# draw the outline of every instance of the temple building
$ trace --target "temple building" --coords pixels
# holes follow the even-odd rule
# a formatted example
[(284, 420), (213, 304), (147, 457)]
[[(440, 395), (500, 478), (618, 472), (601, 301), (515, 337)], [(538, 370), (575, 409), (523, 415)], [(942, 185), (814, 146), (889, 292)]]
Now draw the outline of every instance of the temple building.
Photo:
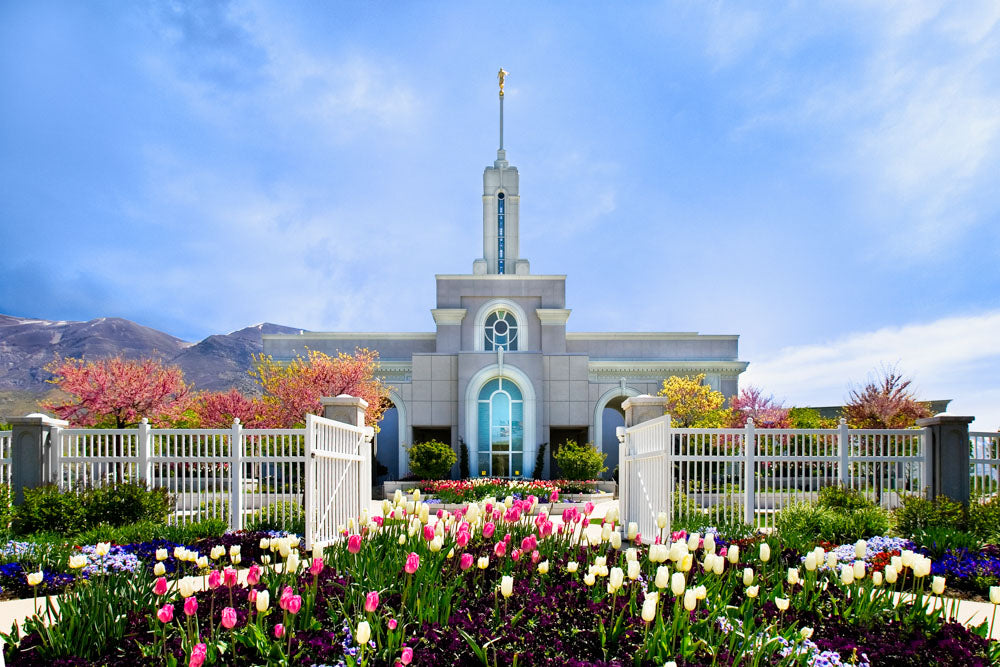
[(483, 173), (483, 249), (468, 275), (436, 275), (436, 303), (430, 311), (435, 327), (433, 331), (392, 333), (304, 332), (298, 335), (264, 335), (264, 353), (281, 362), (315, 349), (332, 355), (362, 347), (379, 351), (382, 377), (392, 386), (392, 405), (379, 427), (376, 458), (388, 470), (383, 479), (400, 479), (408, 473), (406, 445), (435, 438), (452, 445), (458, 454), (463, 443), (468, 449), (472, 476), (532, 477), (540, 445), (547, 444), (538, 476), (550, 475), (552, 448), (569, 439), (593, 443), (607, 454), (608, 476), (616, 468), (619, 450), (614, 428), (624, 424), (620, 405), (629, 395), (656, 394), (667, 376), (705, 373), (706, 382), (729, 398), (737, 392), (738, 376), (748, 365), (738, 359), (738, 336), (642, 332), (568, 332), (571, 311), (565, 302), (566, 275), (532, 275), (528, 261), (519, 254), (520, 205), (519, 170), (508, 162), (503, 141), (503, 69), (500, 73), (500, 139), (495, 161)]

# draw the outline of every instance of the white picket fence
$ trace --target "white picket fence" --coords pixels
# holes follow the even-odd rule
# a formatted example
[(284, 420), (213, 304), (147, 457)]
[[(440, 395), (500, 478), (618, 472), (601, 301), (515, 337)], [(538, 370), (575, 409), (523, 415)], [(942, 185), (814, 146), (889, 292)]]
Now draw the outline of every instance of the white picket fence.
[(11, 479), (11, 467), (12, 431), (0, 431), (0, 483), (5, 484), (9, 484)]
[(996, 495), (1000, 490), (1000, 432), (970, 432), (970, 490), (973, 497)]
[[(119, 482), (140, 481), (167, 491), (176, 503), (168, 522), (174, 524), (190, 523), (212, 517), (226, 520), (231, 530), (241, 530), (255, 517), (265, 517), (286, 528), (298, 517), (305, 518), (306, 542), (311, 546), (317, 538), (326, 543), (339, 537), (338, 529), (369, 508), (371, 497), (371, 442), (374, 430), (310, 415), (305, 429), (244, 429), (237, 420), (227, 429), (160, 429), (150, 427), (146, 420), (132, 429), (52, 428), (48, 478), (62, 489), (79, 489)], [(6, 457), (1, 474), (10, 481), (10, 436), (0, 432), (0, 446)]]
[(921, 492), (928, 481), (926, 452), (930, 429), (869, 430), (848, 428), (842, 420), (838, 429), (756, 429), (751, 419), (745, 428), (729, 429), (673, 428), (669, 414), (625, 429), (619, 457), (620, 506), (623, 523), (636, 521), (643, 536), (657, 535), (656, 516), (665, 511), (670, 521), (698, 516), (707, 525), (737, 521), (762, 527), (773, 527), (777, 510), (798, 502), (815, 501), (821, 487), (838, 484), (855, 489), (886, 507), (896, 506), (902, 494)]

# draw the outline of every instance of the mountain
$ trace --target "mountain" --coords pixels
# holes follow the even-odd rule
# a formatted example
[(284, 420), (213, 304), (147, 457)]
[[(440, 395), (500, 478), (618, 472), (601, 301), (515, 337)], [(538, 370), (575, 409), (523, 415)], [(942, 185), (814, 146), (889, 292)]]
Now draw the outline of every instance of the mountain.
[(253, 363), (252, 356), (262, 354), (262, 334), (283, 333), (299, 333), (299, 329), (263, 322), (225, 335), (212, 335), (178, 353), (171, 361), (183, 369), (186, 380), (200, 390), (222, 391), (234, 387), (246, 394), (258, 393), (259, 389), (248, 373)]
[(52, 376), (43, 368), (55, 359), (66, 357), (98, 359), (121, 354), (129, 358), (154, 357), (181, 368), (188, 383), (193, 383), (196, 389), (218, 391), (234, 387), (247, 394), (257, 390), (248, 373), (252, 363), (252, 355), (262, 353), (262, 333), (298, 333), (300, 329), (268, 323), (257, 324), (228, 334), (212, 336), (193, 344), (157, 330), (120, 318), (99, 318), (85, 322), (57, 321), (23, 318), (0, 314), (0, 406), (22, 405), (32, 397), (38, 397), (53, 389), (46, 381)]

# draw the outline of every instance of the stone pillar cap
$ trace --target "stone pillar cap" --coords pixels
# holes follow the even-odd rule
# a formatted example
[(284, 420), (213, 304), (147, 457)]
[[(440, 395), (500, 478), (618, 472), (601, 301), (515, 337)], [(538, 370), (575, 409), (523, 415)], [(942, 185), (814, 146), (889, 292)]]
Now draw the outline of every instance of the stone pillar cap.
[(32, 413), (28, 415), (17, 417), (9, 417), (5, 418), (6, 422), (12, 425), (62, 427), (68, 427), (69, 421), (54, 418), (40, 413)]
[(346, 405), (357, 405), (366, 409), (369, 403), (362, 398), (353, 396), (346, 394), (342, 394), (335, 397), (321, 397), (320, 399), (321, 405), (325, 406), (332, 405), (337, 405), (341, 406)]
[(946, 413), (940, 413), (931, 417), (918, 419), (916, 420), (916, 424), (921, 427), (926, 426), (932, 426), (938, 424), (944, 424), (948, 423), (953, 424), (957, 423), (968, 424), (975, 420), (975, 417), (969, 416), (963, 416)]

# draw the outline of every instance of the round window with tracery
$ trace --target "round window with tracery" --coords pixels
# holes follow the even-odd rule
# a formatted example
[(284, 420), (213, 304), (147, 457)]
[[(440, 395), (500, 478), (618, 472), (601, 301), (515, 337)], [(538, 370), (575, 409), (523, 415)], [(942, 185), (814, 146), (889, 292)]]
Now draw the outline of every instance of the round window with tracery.
[(516, 351), (518, 347), (518, 325), (516, 319), (510, 311), (498, 310), (490, 314), (485, 322), (485, 350), (490, 351), (498, 349), (503, 349), (507, 351)]

